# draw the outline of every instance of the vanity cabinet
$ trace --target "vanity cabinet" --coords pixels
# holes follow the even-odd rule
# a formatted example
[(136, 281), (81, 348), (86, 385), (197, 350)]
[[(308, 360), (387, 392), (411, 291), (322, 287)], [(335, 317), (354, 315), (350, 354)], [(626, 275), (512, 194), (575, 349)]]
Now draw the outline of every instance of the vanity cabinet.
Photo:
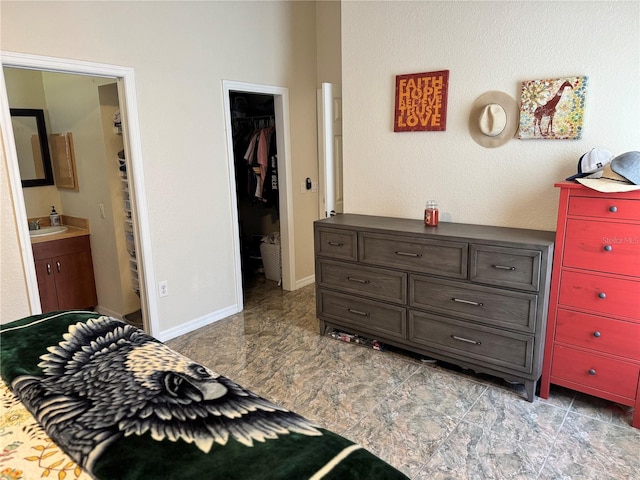
[(443, 223), (436, 227), (426, 227), (422, 221), (349, 214), (344, 214), (316, 221), (314, 227), (317, 314), (322, 335), (331, 327), (360, 335), (464, 367), (524, 384), (530, 401), (534, 399), (535, 386), (541, 374), (554, 238), (554, 232), (463, 224)]
[(560, 190), (556, 240), (557, 250), (554, 262), (544, 363), (540, 392), (541, 397), (548, 398), (551, 383), (636, 408), (631, 425), (640, 429), (640, 192), (616, 193), (602, 193), (572, 182), (561, 182), (556, 185)]
[(47, 312), (55, 310), (93, 308), (97, 303), (97, 298), (89, 236), (81, 236), (38, 243), (32, 245), (36, 269), (42, 311)]

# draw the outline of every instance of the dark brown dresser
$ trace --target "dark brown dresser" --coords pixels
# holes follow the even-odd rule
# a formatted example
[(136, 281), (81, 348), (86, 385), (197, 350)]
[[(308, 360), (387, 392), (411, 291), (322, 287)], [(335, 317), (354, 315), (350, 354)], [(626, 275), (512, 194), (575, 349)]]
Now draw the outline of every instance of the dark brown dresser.
[(436, 227), (428, 227), (420, 220), (344, 214), (314, 222), (316, 297), (321, 334), (332, 328), (354, 333), (433, 358), (524, 384), (529, 402), (533, 401), (536, 383), (541, 373), (548, 304), (548, 296), (555, 232), (442, 222)]

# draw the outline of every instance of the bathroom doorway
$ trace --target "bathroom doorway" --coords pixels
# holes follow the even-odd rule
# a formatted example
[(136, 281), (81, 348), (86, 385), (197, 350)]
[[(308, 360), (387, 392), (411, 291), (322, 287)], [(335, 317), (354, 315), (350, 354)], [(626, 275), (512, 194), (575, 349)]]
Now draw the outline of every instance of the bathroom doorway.
[[(140, 156), (140, 146), (133, 73), (131, 68), (6, 52), (2, 52), (2, 67), (10, 69), (22, 69), (49, 75), (64, 75), (95, 83), (95, 96), (109, 104), (106, 109), (96, 104), (97, 116), (107, 115), (112, 123), (104, 129), (115, 133), (115, 114), (117, 109), (120, 120), (121, 129), (119, 137), (124, 162), (130, 173), (129, 198), (131, 209), (131, 224), (136, 234), (135, 247), (138, 257), (137, 271), (139, 278), (139, 294), (138, 305), (140, 312), (138, 319), (145, 330), (152, 334), (157, 328), (153, 320), (156, 307), (154, 289), (147, 289), (145, 280), (150, 274), (151, 266), (148, 249), (148, 232)], [(25, 254), (23, 260), (32, 313), (40, 311), (38, 288), (27, 226), (19, 222), (18, 235), (22, 250)], [(28, 217), (24, 193), (21, 187), (20, 174), (13, 148), (8, 148), (7, 157), (16, 219)], [(92, 205), (102, 218), (90, 224), (92, 234), (100, 233), (107, 223), (102, 221), (109, 217), (108, 200), (105, 196), (105, 201), (98, 204), (93, 198)], [(10, 125), (8, 92), (3, 88), (2, 116), (5, 123)], [(107, 309), (106, 314), (122, 317), (133, 312), (125, 311), (114, 312)], [(94, 250), (93, 267), (105, 260)], [(120, 166), (117, 159), (111, 159), (116, 170)], [(123, 190), (120, 186), (118, 193), (122, 201)], [(82, 203), (82, 199), (75, 198), (77, 206)], [(7, 135), (7, 139), (12, 143), (13, 135)], [(118, 206), (113, 206), (113, 210), (122, 211)], [(104, 144), (95, 147), (105, 149)], [(90, 185), (86, 181), (85, 190)], [(100, 304), (100, 290), (98, 300)]]

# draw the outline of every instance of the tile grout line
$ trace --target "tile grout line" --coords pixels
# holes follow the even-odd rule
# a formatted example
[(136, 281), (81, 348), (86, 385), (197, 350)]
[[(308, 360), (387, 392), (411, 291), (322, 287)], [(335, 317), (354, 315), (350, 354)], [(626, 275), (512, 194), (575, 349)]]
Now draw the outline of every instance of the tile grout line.
[(347, 429), (342, 433), (345, 434), (351, 430), (358, 425), (361, 421), (365, 419), (389, 397), (394, 393), (412, 377), (420, 370), (421, 365), (416, 365), (416, 369), (393, 389), (380, 399), (372, 409), (364, 415), (360, 417)]
[[(557, 444), (558, 439), (567, 419), (572, 407), (575, 400), (575, 394), (574, 394), (569, 405), (568, 406), (551, 444), (549, 450), (545, 456), (544, 460), (536, 476), (536, 480), (540, 478), (550, 456), (554, 450)], [(558, 406), (554, 408), (559, 408)]]
[(484, 385), (483, 384), (484, 388), (477, 397), (457, 421), (453, 429), (442, 440), (438, 446), (434, 451), (417, 470), (416, 475), (412, 477), (412, 480), (417, 480), (421, 472), (426, 468), (428, 464), (434, 456), (438, 453), (461, 424), (464, 420), (467, 415), (487, 392), (489, 388), (489, 385)]

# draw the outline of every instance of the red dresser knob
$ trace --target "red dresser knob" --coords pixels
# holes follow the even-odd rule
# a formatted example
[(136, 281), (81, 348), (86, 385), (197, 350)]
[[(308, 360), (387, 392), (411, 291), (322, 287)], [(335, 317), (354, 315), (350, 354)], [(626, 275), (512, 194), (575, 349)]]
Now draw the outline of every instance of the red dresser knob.
[(615, 206), (610, 206), (609, 209), (609, 211), (613, 213), (617, 212), (617, 207)]
[(612, 246), (610, 245), (606, 245), (604, 248), (605, 251), (608, 252), (612, 250)]
[(596, 375), (596, 370), (594, 369), (590, 369), (588, 372), (589, 375), (594, 376)]
[(594, 337), (599, 338), (601, 335), (602, 334), (598, 331), (595, 331), (593, 334)]
[(601, 299), (605, 299), (606, 297), (606, 293), (602, 292), (601, 291), (598, 295), (599, 298)]

